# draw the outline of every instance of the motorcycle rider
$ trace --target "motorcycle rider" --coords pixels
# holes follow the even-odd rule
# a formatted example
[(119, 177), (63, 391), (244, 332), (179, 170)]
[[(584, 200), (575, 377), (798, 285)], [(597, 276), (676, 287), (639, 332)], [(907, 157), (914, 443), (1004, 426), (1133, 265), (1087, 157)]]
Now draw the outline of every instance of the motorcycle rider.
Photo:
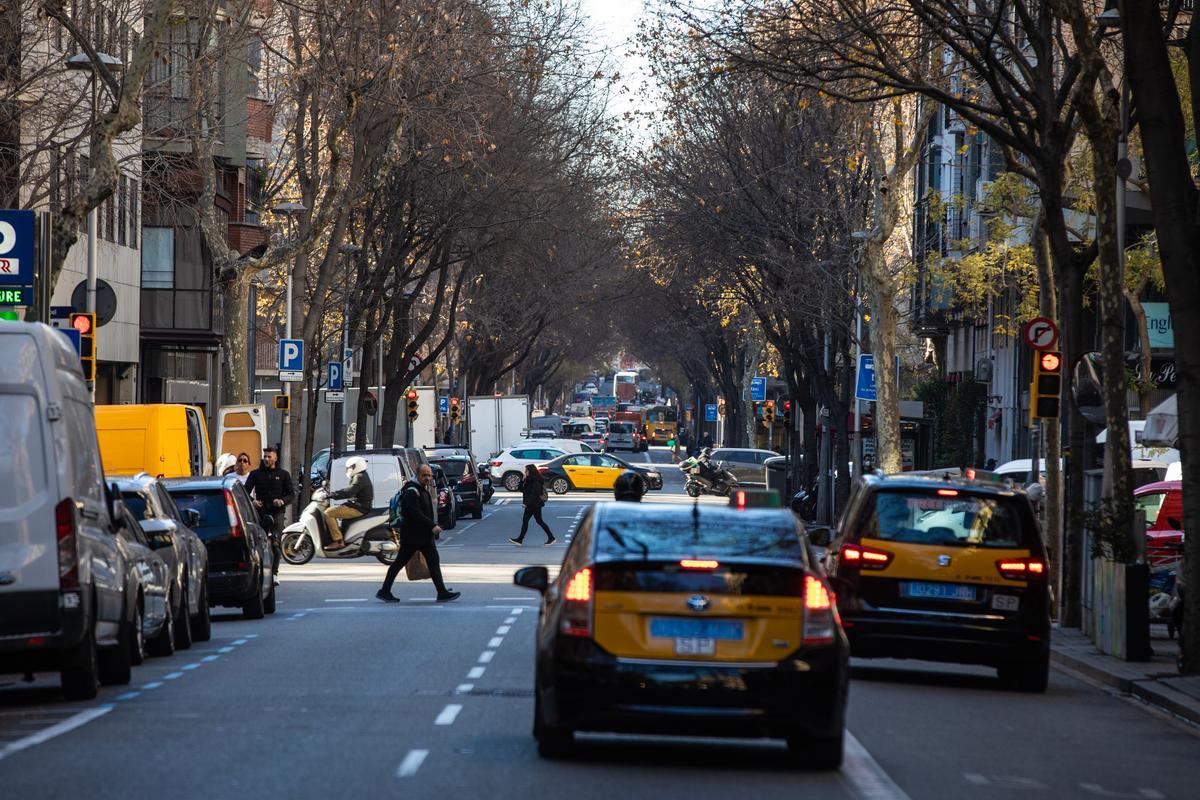
[(633, 470), (626, 470), (620, 474), (614, 483), (614, 500), (621, 501), (640, 502), (646, 492), (646, 485), (643, 477)]
[(345, 504), (338, 506), (330, 505), (324, 512), (333, 541), (329, 549), (339, 549), (344, 546), (343, 535), (338, 523), (338, 519), (357, 519), (372, 510), (373, 496), (373, 485), (367, 470), (368, 465), (365, 459), (356, 456), (348, 459), (345, 466), (346, 475), (350, 480), (348, 487), (329, 493), (330, 500), (347, 500)]

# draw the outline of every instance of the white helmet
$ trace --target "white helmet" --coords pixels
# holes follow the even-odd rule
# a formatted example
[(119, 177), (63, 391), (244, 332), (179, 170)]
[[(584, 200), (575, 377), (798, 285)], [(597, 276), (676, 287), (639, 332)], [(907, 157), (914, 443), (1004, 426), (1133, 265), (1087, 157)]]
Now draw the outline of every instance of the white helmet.
[(215, 474), (219, 476), (224, 475), (227, 471), (232, 469), (236, 466), (237, 460), (236, 456), (231, 453), (223, 453), (216, 460), (214, 468)]
[(355, 456), (348, 459), (345, 464), (346, 472), (348, 476), (353, 476), (365, 472), (368, 466), (366, 460), (360, 457)]

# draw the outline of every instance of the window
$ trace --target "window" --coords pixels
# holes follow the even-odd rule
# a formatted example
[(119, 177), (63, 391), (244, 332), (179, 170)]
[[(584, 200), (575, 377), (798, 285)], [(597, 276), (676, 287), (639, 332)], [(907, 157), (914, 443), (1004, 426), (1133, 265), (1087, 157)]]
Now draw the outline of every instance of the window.
[[(0, 469), (6, 477), (0, 484), (0, 508), (9, 509), (20, 507), (43, 492), (46, 485), (46, 463), (42, 424), (37, 399), (33, 394), (1, 394), (0, 399), (0, 413), (7, 422), (0, 437)], [(28, 337), (10, 337), (24, 339)]]
[(891, 542), (939, 546), (969, 546), (989, 548), (1015, 548), (1027, 545), (1038, 534), (1032, 524), (1026, 529), (1016, 501), (1009, 498), (962, 495), (942, 496), (923, 491), (903, 492), (878, 492), (865, 536)]
[(555, 450), (542, 450), (540, 451), (534, 451), (540, 453), (535, 457), (541, 460), (552, 460), (565, 454), (561, 451)]
[(675, 556), (715, 558), (746, 556), (804, 561), (804, 552), (794, 519), (777, 511), (735, 511), (709, 506), (701, 507), (696, 522), (690, 508), (683, 514), (674, 508), (651, 505), (630, 513), (625, 509), (613, 509), (607, 512), (597, 530), (596, 555), (625, 557), (631, 554), (644, 558), (659, 558)]
[(1148, 530), (1153, 529), (1158, 518), (1160, 510), (1166, 497), (1166, 492), (1156, 492), (1139, 496), (1135, 498), (1135, 507), (1137, 511), (1143, 514), (1145, 521), (1145, 528)]
[(122, 174), (119, 178), (117, 189), (117, 218), (116, 223), (117, 233), (116, 242), (123, 246), (127, 245), (128, 197), (128, 179)]
[(139, 182), (133, 178), (129, 179), (128, 228), (129, 233), (128, 237), (130, 248), (138, 249), (139, 205)]
[(576, 455), (567, 459), (563, 462), (565, 466), (588, 466), (590, 463), (590, 458), (585, 455)]
[(152, 227), (148, 226), (143, 229), (142, 255), (142, 289), (174, 289), (174, 229), (167, 227)]
[(105, 234), (104, 238), (111, 242), (116, 242), (116, 227), (115, 223), (116, 217), (116, 196), (111, 196), (104, 202), (104, 208)]

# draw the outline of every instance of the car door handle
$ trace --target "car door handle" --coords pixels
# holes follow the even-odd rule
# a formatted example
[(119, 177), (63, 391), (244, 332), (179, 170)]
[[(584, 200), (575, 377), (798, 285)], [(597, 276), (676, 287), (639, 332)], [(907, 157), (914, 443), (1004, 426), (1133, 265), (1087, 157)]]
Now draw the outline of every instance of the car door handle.
[(85, 507), (81, 509), (80, 513), (83, 518), (94, 521), (99, 519), (100, 516), (98, 511), (85, 506)]

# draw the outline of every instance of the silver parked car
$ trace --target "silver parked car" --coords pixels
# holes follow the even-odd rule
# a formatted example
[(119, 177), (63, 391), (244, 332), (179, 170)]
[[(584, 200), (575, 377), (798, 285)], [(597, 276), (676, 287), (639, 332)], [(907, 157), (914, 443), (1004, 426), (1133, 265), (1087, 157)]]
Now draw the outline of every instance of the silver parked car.
[[(174, 628), (170, 597), (172, 578), (170, 568), (157, 551), (174, 548), (174, 534), (154, 527), (147, 533), (136, 518), (122, 502), (117, 507), (124, 522), (117, 533), (117, 543), (124, 556), (126, 571), (126, 597), (130, 605), (129, 642), (132, 665), (140, 665), (147, 655), (168, 656), (175, 652)], [(115, 495), (118, 490), (113, 486), (111, 490)]]
[(741, 486), (765, 486), (767, 482), (766, 477), (766, 460), (780, 454), (769, 450), (746, 448), (720, 448), (713, 450), (711, 458), (715, 461), (723, 462), (725, 467), (733, 473)]
[[(194, 640), (207, 641), (211, 636), (211, 621), (207, 595), (208, 553), (205, 544), (187, 523), (184, 515), (160, 481), (146, 473), (130, 478), (112, 479), (123, 501), (153, 545), (162, 540), (155, 538), (158, 533), (171, 533), (173, 541), (171, 548), (163, 547), (156, 552), (166, 562), (171, 575), (170, 595), (174, 624), (175, 646), (179, 649), (188, 649)], [(199, 513), (190, 509), (185, 516), (198, 522)]]

